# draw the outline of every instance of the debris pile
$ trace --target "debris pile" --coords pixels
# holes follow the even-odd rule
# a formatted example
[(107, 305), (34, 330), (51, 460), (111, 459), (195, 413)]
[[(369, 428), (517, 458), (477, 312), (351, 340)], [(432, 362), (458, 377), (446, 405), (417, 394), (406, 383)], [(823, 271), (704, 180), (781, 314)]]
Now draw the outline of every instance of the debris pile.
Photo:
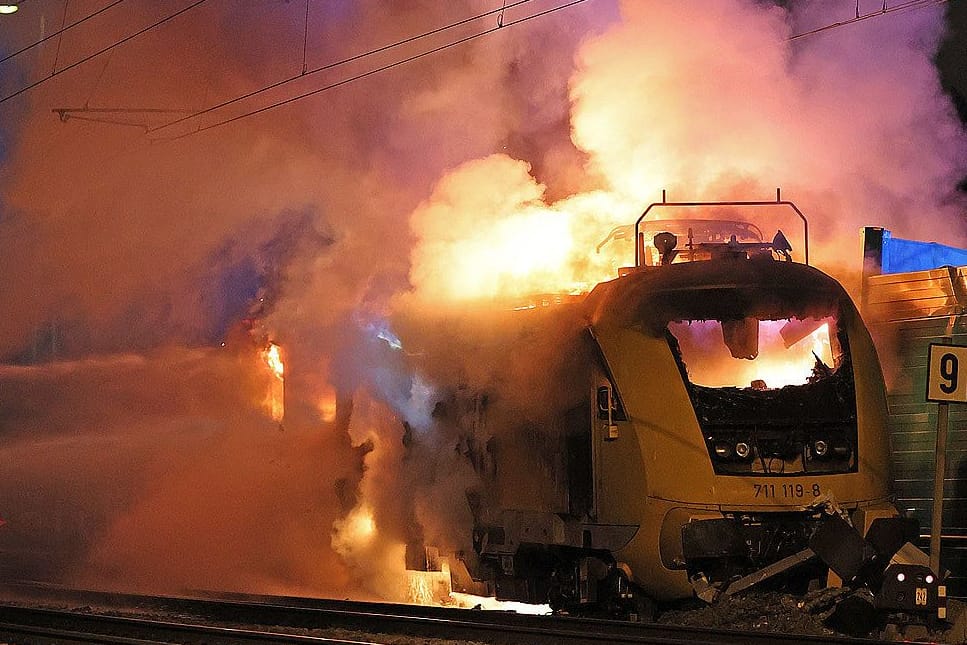
[(899, 622), (899, 617), (890, 615), (869, 617), (861, 611), (852, 611), (851, 608), (870, 606), (859, 597), (856, 603), (850, 602), (855, 593), (847, 588), (826, 588), (801, 596), (775, 591), (755, 591), (721, 598), (712, 605), (688, 604), (664, 611), (657, 619), (658, 623), (717, 629), (727, 629), (824, 636), (843, 635), (901, 641), (926, 641), (944, 643), (967, 643), (967, 619), (964, 603), (949, 600), (949, 618), (947, 623), (919, 623)]

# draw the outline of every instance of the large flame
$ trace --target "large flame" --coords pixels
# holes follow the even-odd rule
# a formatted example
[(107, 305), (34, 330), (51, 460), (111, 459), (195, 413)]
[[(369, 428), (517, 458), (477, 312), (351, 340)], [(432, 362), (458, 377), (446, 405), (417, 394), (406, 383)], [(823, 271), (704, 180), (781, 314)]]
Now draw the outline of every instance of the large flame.
[[(616, 273), (604, 269), (631, 262), (627, 254), (609, 258), (595, 252), (595, 245), (615, 226), (629, 224), (667, 188), (670, 201), (767, 199), (777, 185), (813, 218), (815, 260), (825, 256), (827, 270), (840, 269), (856, 253), (847, 232), (868, 223), (858, 213), (876, 213), (877, 225), (902, 213), (917, 213), (916, 199), (932, 199), (923, 186), (949, 191), (962, 166), (963, 135), (955, 125), (945, 133), (926, 122), (949, 123), (947, 116), (924, 117), (933, 108), (952, 114), (932, 71), (927, 35), (876, 38), (876, 28), (896, 29), (902, 19), (893, 17), (867, 23), (861, 35), (843, 30), (838, 38), (789, 41), (796, 27), (830, 24), (849, 15), (838, 3), (798, 3), (795, 9), (744, 0), (662, 2), (631, 0), (619, 3), (620, 19), (602, 33), (588, 37), (576, 51), (576, 67), (568, 83), (570, 139), (586, 157), (584, 181), (561, 181), (572, 176), (544, 157), (531, 164), (501, 154), (470, 161), (451, 169), (410, 219), (419, 244), (413, 253), (411, 281), (429, 300), (519, 297), (528, 293), (579, 292)], [(775, 216), (775, 228), (757, 223), (769, 237), (780, 227), (792, 235), (799, 226), (795, 217)], [(553, 202), (546, 194), (543, 178), (571, 196)], [(918, 226), (940, 223), (942, 210), (932, 203), (925, 211), (939, 216), (916, 219)], [(866, 178), (843, 188), (842, 176), (847, 171)], [(790, 238), (798, 258), (804, 245), (799, 237)], [(900, 146), (893, 132), (914, 133)], [(849, 114), (865, 114), (861, 128)], [(915, 144), (920, 135), (931, 144)]]
[(264, 405), (274, 421), (281, 422), (284, 417), (284, 365), (282, 359), (280, 346), (271, 341), (266, 348), (261, 352), (261, 356), (271, 375), (270, 382)]
[(617, 266), (634, 261), (625, 248), (620, 250), (623, 257), (614, 255), (612, 246), (597, 253), (594, 249), (610, 229), (632, 217), (637, 206), (608, 192), (592, 191), (550, 204), (543, 199), (544, 188), (529, 173), (530, 165), (503, 155), (495, 155), (462, 165), (438, 184), (430, 198), (414, 213), (412, 225), (422, 243), (414, 250), (412, 276), (420, 294), (435, 300), (515, 299), (539, 293), (577, 293), (587, 291), (600, 281), (615, 277)]

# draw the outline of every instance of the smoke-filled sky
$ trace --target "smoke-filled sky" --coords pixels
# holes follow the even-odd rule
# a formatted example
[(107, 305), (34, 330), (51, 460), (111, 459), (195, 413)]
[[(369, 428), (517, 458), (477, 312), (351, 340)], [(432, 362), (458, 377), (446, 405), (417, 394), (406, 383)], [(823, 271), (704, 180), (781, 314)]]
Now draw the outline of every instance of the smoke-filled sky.
[[(85, 63), (61, 70), (193, 3), (125, 2), (0, 64), (0, 292), (6, 305), (0, 324), (0, 519), (0, 551), (17, 551), (27, 572), (54, 561), (54, 574), (107, 584), (391, 594), (373, 576), (400, 563), (400, 543), (415, 538), (459, 541), (470, 520), (462, 495), (474, 477), (430, 419), (444, 389), (463, 378), (493, 384), (493, 365), (452, 366), (452, 383), (432, 382), (413, 370), (414, 358), (394, 349), (393, 321), (404, 316), (411, 330), (430, 309), (537, 293), (584, 290), (630, 259), (593, 251), (613, 227), (629, 223), (666, 188), (670, 199), (771, 199), (777, 186), (810, 217), (812, 262), (847, 280), (860, 264), (859, 227), (881, 225), (901, 236), (965, 244), (964, 197), (955, 187), (967, 173), (967, 138), (933, 61), (956, 3), (916, 5), (799, 39), (791, 36), (854, 17), (855, 4), (833, 0), (781, 4), (748, 0), (665, 2), (590, 0), (519, 23), (564, 2), (533, 0), (340, 66), (328, 65), (497, 9), (501, 2), (210, 0)], [(110, 4), (105, 0), (28, 0), (17, 14), (0, 17), (0, 57), (8, 55)], [(254, 346), (270, 338), (282, 345), (288, 372), (284, 429), (265, 417), (262, 391), (268, 382)], [(291, 78), (291, 82), (162, 129), (157, 126)], [(373, 74), (367, 73), (497, 26), (494, 32)], [(174, 112), (75, 112), (64, 122), (52, 110), (64, 108), (170, 110)], [(962, 35), (942, 52), (952, 69), (966, 55)], [(232, 122), (223, 122), (335, 83), (339, 85)], [(780, 222), (799, 251), (798, 220)], [(879, 11), (881, 0), (862, 0), (860, 14)], [(403, 449), (407, 431), (420, 436), (419, 449)]]

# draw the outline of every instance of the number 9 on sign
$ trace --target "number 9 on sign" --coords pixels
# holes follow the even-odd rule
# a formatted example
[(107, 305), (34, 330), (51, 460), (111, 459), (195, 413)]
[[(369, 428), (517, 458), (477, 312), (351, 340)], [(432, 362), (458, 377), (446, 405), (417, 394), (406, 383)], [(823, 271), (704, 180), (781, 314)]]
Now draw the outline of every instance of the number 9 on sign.
[(938, 344), (930, 344), (929, 349), (927, 383), (927, 400), (941, 402), (967, 402), (967, 372), (963, 372), (967, 367), (967, 347)]

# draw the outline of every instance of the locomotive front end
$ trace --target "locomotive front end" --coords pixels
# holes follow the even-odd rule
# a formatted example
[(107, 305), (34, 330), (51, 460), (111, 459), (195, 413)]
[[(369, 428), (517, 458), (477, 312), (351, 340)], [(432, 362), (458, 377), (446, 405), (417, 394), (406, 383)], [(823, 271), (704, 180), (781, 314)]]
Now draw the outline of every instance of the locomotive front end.
[[(877, 607), (910, 609), (942, 611), (944, 589), (915, 545), (919, 527), (899, 514), (892, 501), (892, 476), (885, 387), (873, 341), (849, 295), (836, 280), (808, 264), (808, 224), (796, 206), (778, 199), (773, 202), (658, 203), (649, 207), (633, 227), (618, 227), (604, 240), (635, 240), (635, 266), (619, 269), (619, 278), (597, 285), (581, 304), (582, 350), (569, 349), (573, 373), (565, 381), (588, 383), (582, 403), (540, 426), (548, 447), (535, 451), (512, 438), (530, 436), (516, 431), (497, 453), (496, 479), (510, 480), (489, 518), (475, 514), (474, 548), (498, 598), (551, 603), (552, 608), (576, 611), (597, 607), (612, 613), (648, 614), (647, 603), (697, 597), (710, 601), (767, 581), (804, 589), (811, 584), (877, 588)], [(647, 238), (640, 222), (654, 206), (743, 207), (790, 205), (803, 221), (804, 262), (793, 261), (791, 244), (780, 230), (767, 242), (758, 226), (742, 221), (695, 219), (658, 220)], [(907, 586), (897, 591), (885, 583), (893, 567), (913, 567), (924, 575), (892, 575)], [(520, 495), (522, 481), (541, 481), (552, 495)]]
[(673, 598), (691, 594), (695, 581), (718, 586), (803, 551), (830, 508), (852, 513), (854, 526), (866, 527), (877, 517), (897, 514), (890, 501), (889, 442), (885, 424), (886, 406), (882, 378), (873, 345), (853, 304), (837, 282), (812, 267), (763, 257), (731, 255), (702, 262), (680, 263), (633, 273), (600, 287), (591, 326), (601, 357), (596, 399), (615, 403), (598, 407), (599, 430), (595, 433), (598, 521), (641, 524), (642, 530), (615, 558), (628, 564), (635, 580), (654, 598)]

